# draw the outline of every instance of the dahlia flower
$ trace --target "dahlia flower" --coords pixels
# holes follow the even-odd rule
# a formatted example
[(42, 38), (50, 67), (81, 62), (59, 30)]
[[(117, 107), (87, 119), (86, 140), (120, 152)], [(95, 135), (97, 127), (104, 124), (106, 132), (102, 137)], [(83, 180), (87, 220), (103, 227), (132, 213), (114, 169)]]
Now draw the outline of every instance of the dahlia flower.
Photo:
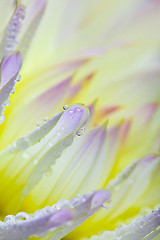
[(67, 240), (156, 240), (160, 239), (160, 193), (159, 189), (160, 179), (160, 127), (159, 123), (160, 115), (160, 60), (159, 56), (160, 40), (159, 28), (160, 20), (160, 0), (115, 0), (111, 1), (101, 0), (81, 0), (77, 1), (69, 0), (24, 0), (20, 1), (10, 0), (0, 0), (0, 7), (0, 185), (0, 240), (22, 240), (27, 239), (58, 240), (62, 239)]

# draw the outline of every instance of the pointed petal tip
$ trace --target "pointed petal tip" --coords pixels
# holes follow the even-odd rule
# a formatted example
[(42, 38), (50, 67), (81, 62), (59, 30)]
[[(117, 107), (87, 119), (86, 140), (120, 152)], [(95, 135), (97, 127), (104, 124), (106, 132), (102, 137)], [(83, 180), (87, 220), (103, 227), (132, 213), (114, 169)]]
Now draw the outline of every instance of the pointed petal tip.
[(20, 52), (14, 52), (16, 53), (9, 54), (5, 56), (2, 60), (0, 69), (1, 73), (1, 88), (9, 82), (12, 78), (16, 77), (16, 76), (18, 73), (21, 67), (22, 63), (22, 58)]
[(147, 165), (151, 163), (155, 160), (158, 159), (156, 158), (160, 156), (157, 155), (151, 155), (147, 156), (141, 159), (139, 163), (141, 165)]
[(110, 201), (111, 192), (108, 192), (104, 190), (100, 190), (96, 192), (92, 199), (91, 205), (91, 209), (98, 207), (102, 205), (107, 201)]

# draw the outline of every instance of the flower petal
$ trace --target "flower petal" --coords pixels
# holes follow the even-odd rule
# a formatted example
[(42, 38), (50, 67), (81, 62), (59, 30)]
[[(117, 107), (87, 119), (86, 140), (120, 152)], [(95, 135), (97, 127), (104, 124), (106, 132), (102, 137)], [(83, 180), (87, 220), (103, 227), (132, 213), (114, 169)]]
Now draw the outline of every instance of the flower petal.
[[(54, 114), (59, 110), (59, 106), (63, 106), (66, 101), (67, 96), (66, 92), (70, 85), (71, 79), (72, 78), (68, 78), (63, 81), (51, 87), (46, 90), (44, 88), (40, 91), (37, 90), (38, 86), (36, 84), (36, 89), (34, 93), (30, 91), (29, 96), (24, 97), (28, 89), (23, 89), (23, 91), (17, 89), (16, 93), (17, 93), (14, 99), (12, 99), (12, 108), (8, 110), (9, 112), (7, 120), (5, 123), (5, 127), (0, 132), (1, 135), (0, 140), (2, 149), (8, 144), (12, 143), (16, 139), (21, 136), (25, 135), (36, 127), (38, 121), (45, 120), (50, 116)], [(21, 93), (19, 96), (19, 91)], [(19, 123), (17, 126), (17, 121)], [(24, 127), (25, 124), (25, 129)]]
[(158, 240), (160, 238), (156, 238), (157, 235), (160, 236), (160, 231), (158, 231), (158, 230), (160, 226), (160, 209), (156, 210), (155, 209), (152, 213), (147, 215), (142, 218), (135, 220), (130, 224), (129, 225), (125, 225), (123, 224), (113, 231), (105, 231), (97, 235), (95, 235), (89, 238), (83, 238), (83, 240), (88, 240), (86, 239), (93, 240), (110, 240), (114, 239), (129, 240), (143, 240), (141, 239), (148, 240), (156, 239)]
[[(58, 120), (51, 130), (46, 134), (46, 132), (43, 133), (44, 129), (45, 128), (41, 128), (41, 131), (34, 132), (25, 138), (19, 139), (18, 145), (21, 146), (22, 144), (22, 151), (14, 152), (18, 150), (16, 148), (10, 146), (9, 151), (12, 153), (5, 152), (5, 149), (1, 154), (0, 162), (1, 168), (1, 181), (5, 181), (0, 191), (4, 193), (5, 189), (12, 180), (12, 186), (10, 186), (10, 191), (6, 192), (6, 194), (0, 201), (6, 201), (5, 199), (8, 199), (7, 202), (4, 207), (8, 208), (8, 205), (13, 204), (15, 200), (18, 208), (18, 201), (22, 200), (30, 191), (34, 186), (44, 175), (51, 167), (54, 163), (57, 158), (59, 158), (63, 150), (69, 146), (72, 142), (74, 137), (76, 136), (76, 132), (84, 125), (87, 120), (88, 116), (88, 108), (80, 104), (74, 104), (64, 111)], [(28, 138), (28, 140), (35, 144), (29, 145), (28, 148), (23, 147), (24, 141)], [(38, 139), (38, 138), (44, 136), (43, 137), (40, 142), (35, 143)], [(13, 195), (12, 200), (13, 201), (9, 201), (11, 195)], [(20, 195), (20, 193), (23, 189), (23, 195)], [(39, 137), (37, 135), (35, 140), (35, 134), (39, 134)]]
[(7, 146), (7, 148), (6, 149), (1, 151), (0, 154), (1, 155), (10, 153), (14, 153), (28, 148), (32, 145), (35, 144), (41, 140), (56, 124), (59, 119), (63, 113), (65, 111), (63, 111), (59, 113), (40, 126), (36, 127), (38, 128), (36, 129), (24, 137), (21, 137), (15, 141), (12, 145)]
[(98, 210), (100, 209), (105, 202), (110, 200), (110, 192), (106, 192), (105, 190), (99, 190), (99, 191), (84, 195), (83, 196), (74, 198), (69, 201), (64, 199), (60, 201), (56, 204), (52, 206), (48, 206), (43, 209), (37, 211), (33, 214), (29, 215), (23, 212), (17, 214), (15, 217), (11, 215), (7, 216), (6, 217), (4, 222), (0, 222), (0, 240), (4, 240), (8, 239), (17, 240), (25, 239), (29, 237), (46, 235), (48, 232), (47, 238), (51, 238), (55, 240), (59, 240), (79, 225)]
[(18, 79), (16, 80), (18, 74), (22, 63), (22, 59), (20, 54), (18, 51), (17, 53), (11, 54), (4, 57), (1, 63), (0, 70), (0, 75), (1, 73), (0, 80), (0, 115), (1, 119), (0, 122), (3, 122), (4, 118), (4, 117), (2, 114), (4, 110), (4, 107), (9, 104), (7, 103), (12, 92), (14, 88), (16, 81), (18, 81)]
[(25, 13), (25, 7), (20, 3), (18, 3), (16, 8), (10, 21), (8, 24), (7, 28), (6, 28), (5, 32), (1, 41), (0, 48), (0, 59), (6, 55), (7, 53), (15, 50), (15, 46), (17, 45), (17, 36), (21, 28), (22, 20), (24, 19)]
[(105, 212), (101, 210), (94, 216), (90, 218), (87, 222), (82, 224), (79, 228), (74, 230), (70, 235), (69, 233), (69, 239), (75, 239), (75, 236), (78, 236), (77, 240), (85, 237), (84, 232), (88, 231), (88, 237), (92, 236), (92, 235), (105, 230), (111, 231), (117, 228), (121, 223), (126, 224), (130, 224), (133, 220), (143, 216), (146, 214), (146, 207), (147, 209), (147, 214), (151, 212), (159, 204), (160, 200), (159, 190), (160, 174), (160, 156), (151, 155), (137, 161), (127, 168), (120, 174), (110, 181), (106, 188), (112, 192), (112, 206)]
[[(154, 155), (150, 155), (134, 163), (129, 167), (124, 170), (120, 176), (111, 181), (107, 187), (109, 189), (112, 191), (112, 205), (111, 210), (106, 214), (110, 214), (107, 217), (107, 221), (112, 221), (110, 220), (116, 219), (115, 224), (118, 218), (118, 217), (122, 218), (121, 214), (125, 213), (129, 209), (133, 207), (139, 209), (139, 211), (143, 208), (148, 207), (152, 208), (160, 202), (160, 196), (157, 194), (160, 177), (159, 178), (160, 157)], [(103, 218), (103, 216), (98, 215), (97, 220)], [(152, 182), (154, 184), (152, 187)]]
[(20, 37), (20, 41), (18, 45), (18, 49), (22, 54), (23, 58), (25, 56), (33, 39), (33, 38), (43, 16), (46, 5), (46, 0), (33, 0), (27, 8), (27, 12), (23, 23), (23, 27), (19, 39)]
[(62, 154), (47, 176), (40, 181), (26, 198), (22, 204), (23, 208), (27, 209), (27, 211), (33, 211), (37, 208), (40, 208), (48, 204), (52, 204), (62, 198), (71, 197), (78, 193), (81, 194), (102, 188), (105, 184), (109, 176), (110, 171), (114, 164), (117, 151), (119, 129), (108, 129), (108, 135), (107, 137), (106, 125), (104, 124), (85, 133), (79, 138), (75, 138), (71, 146), (66, 149)]

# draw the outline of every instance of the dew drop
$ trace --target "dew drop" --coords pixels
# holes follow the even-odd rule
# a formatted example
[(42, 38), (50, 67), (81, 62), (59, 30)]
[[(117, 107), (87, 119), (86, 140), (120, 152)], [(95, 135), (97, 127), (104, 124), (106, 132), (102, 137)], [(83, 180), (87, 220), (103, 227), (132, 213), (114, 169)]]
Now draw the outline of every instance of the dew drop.
[(7, 101), (6, 99), (5, 106), (9, 106), (10, 102), (9, 98)]
[(4, 218), (4, 222), (13, 221), (11, 222), (15, 221), (15, 217), (12, 215), (8, 215)]
[(66, 110), (70, 107), (68, 105), (64, 105), (63, 108), (63, 110)]
[(35, 165), (38, 163), (38, 160), (36, 159), (33, 161)]
[(27, 213), (23, 212), (19, 212), (15, 217), (15, 220), (25, 220), (29, 219), (29, 215)]
[(16, 82), (19, 82), (21, 79), (21, 75), (19, 73), (16, 80)]
[(106, 209), (110, 208), (112, 204), (112, 201), (107, 201), (103, 204), (103, 208)]
[(4, 113), (2, 113), (0, 117), (0, 123), (3, 123), (5, 119)]
[(82, 128), (76, 132), (77, 137), (78, 136), (82, 136), (84, 134), (85, 130), (84, 126), (83, 128)]
[(50, 142), (48, 143), (49, 147), (52, 147), (53, 146), (52, 142)]
[(45, 174), (44, 172), (44, 177), (48, 177), (51, 176), (52, 173), (52, 169), (50, 168)]
[(39, 120), (36, 124), (36, 125), (39, 129), (43, 123), (40, 121)]
[(47, 117), (46, 117), (44, 118), (44, 122), (46, 122), (50, 119)]
[(14, 94), (15, 93), (15, 89), (14, 87), (11, 91), (11, 94)]

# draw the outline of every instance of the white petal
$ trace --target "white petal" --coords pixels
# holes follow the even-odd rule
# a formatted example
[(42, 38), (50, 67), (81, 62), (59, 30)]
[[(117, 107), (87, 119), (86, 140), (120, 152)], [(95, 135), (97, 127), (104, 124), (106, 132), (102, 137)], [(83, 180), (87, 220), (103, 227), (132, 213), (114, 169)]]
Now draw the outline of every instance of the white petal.
[(99, 209), (100, 209), (103, 204), (110, 199), (110, 193), (103, 190), (98, 190), (100, 191), (95, 192), (71, 199), (70, 201), (66, 200), (61, 200), (56, 204), (52, 206), (53, 207), (48, 206), (41, 210), (37, 210), (34, 214), (30, 215), (24, 212), (18, 213), (15, 217), (11, 215), (6, 217), (4, 222), (0, 222), (0, 240), (10, 240), (8, 239), (17, 240), (28, 239), (28, 237), (35, 236), (43, 236), (48, 233), (47, 239), (59, 240), (69, 232), (79, 225)]
[[(150, 214), (146, 215), (145, 217), (134, 220), (131, 224), (127, 225), (122, 225), (113, 231), (104, 231), (104, 232), (97, 235), (91, 237), (90, 240), (113, 240), (111, 239), (120, 240), (149, 240), (153, 239), (154, 240), (158, 240), (160, 235), (160, 231), (158, 230), (160, 226), (160, 209), (154, 211)], [(86, 240), (89, 238), (85, 238), (82, 240)]]

